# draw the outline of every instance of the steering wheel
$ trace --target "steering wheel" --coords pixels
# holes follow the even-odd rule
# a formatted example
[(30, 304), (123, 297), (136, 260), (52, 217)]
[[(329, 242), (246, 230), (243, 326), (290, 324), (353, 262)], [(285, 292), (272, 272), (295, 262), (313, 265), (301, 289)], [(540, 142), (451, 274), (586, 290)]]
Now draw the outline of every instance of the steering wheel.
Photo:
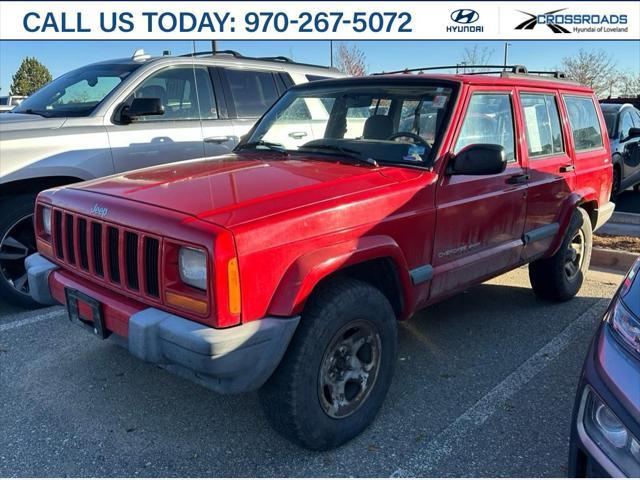
[(418, 135), (414, 133), (410, 132), (399, 131), (391, 135), (387, 139), (388, 141), (392, 141), (398, 138), (410, 138), (419, 144), (424, 146), (428, 148), (432, 148), (423, 138)]

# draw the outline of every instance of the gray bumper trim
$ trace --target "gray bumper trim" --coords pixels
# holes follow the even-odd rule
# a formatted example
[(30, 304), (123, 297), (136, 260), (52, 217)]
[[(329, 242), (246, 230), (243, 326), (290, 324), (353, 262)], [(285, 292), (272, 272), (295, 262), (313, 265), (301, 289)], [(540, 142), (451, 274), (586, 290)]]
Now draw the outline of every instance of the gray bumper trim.
[(258, 389), (269, 377), (281, 360), (301, 317), (283, 318), (266, 318), (228, 329), (214, 329), (154, 308), (148, 308), (131, 316), (129, 322), (128, 349), (132, 354), (145, 361), (167, 366), (168, 370), (222, 393), (236, 393)]
[(44, 305), (53, 305), (58, 303), (51, 295), (49, 287), (49, 276), (52, 271), (59, 267), (36, 252), (25, 259), (25, 265), (28, 277), (29, 287), (29, 292), (31, 296), (35, 301)]
[(608, 202), (599, 208), (595, 210), (597, 218), (596, 219), (596, 224), (593, 229), (593, 231), (597, 231), (601, 227), (610, 219), (614, 212), (615, 206), (614, 202)]

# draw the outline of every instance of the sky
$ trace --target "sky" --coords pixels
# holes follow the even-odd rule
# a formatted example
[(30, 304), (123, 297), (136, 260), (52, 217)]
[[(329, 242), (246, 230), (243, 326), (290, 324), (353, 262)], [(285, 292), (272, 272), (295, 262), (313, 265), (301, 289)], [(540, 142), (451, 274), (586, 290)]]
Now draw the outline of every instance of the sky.
[[(170, 50), (173, 55), (191, 52), (194, 46), (192, 41), (113, 41), (0, 41), (0, 95), (8, 95), (12, 77), (24, 57), (33, 56), (49, 68), (54, 78), (83, 65), (112, 58), (129, 57), (139, 47), (153, 55), (161, 55), (164, 50)], [(386, 71), (437, 65), (455, 64), (461, 60), (465, 48), (471, 48), (476, 44), (492, 51), (490, 63), (503, 64), (504, 41), (361, 41), (355, 43), (365, 54), (369, 72)], [(580, 49), (604, 51), (613, 58), (618, 69), (640, 75), (640, 41), (509, 41), (508, 64), (524, 64), (531, 70), (552, 69), (560, 64), (562, 58), (576, 54)], [(329, 65), (330, 59), (330, 45), (328, 41), (220, 41), (217, 49), (232, 49), (248, 56), (289, 56), (297, 61)], [(196, 41), (195, 50), (210, 50), (210, 41)]]

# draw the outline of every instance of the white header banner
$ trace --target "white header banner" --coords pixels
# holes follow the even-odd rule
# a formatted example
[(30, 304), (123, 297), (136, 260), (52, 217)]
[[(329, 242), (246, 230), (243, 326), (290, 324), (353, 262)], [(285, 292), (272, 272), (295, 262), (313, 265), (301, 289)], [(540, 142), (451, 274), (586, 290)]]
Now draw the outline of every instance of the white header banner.
[(254, 40), (445, 40), (534, 39), (573, 40), (637, 40), (640, 36), (640, 2), (636, 1), (493, 2), (405, 1), (285, 1), (277, 2), (255, 1), (117, 1), (0, 1), (0, 40), (163, 40), (247, 39)]

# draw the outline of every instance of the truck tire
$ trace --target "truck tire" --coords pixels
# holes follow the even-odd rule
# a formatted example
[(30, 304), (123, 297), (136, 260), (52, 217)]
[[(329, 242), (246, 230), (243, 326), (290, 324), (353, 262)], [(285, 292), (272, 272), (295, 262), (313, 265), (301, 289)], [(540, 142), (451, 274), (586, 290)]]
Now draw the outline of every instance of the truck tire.
[(338, 447), (358, 435), (373, 421), (383, 402), (392, 379), (397, 353), (397, 323), (391, 304), (381, 292), (367, 283), (355, 279), (344, 278), (326, 283), (307, 303), (299, 326), (280, 365), (259, 392), (261, 404), (269, 421), (275, 430), (291, 441), (306, 448), (321, 451)]
[(36, 194), (22, 194), (10, 198), (6, 198), (2, 200), (3, 207), (0, 213), (0, 298), (14, 305), (26, 308), (34, 308), (40, 305), (29, 296), (29, 287), (26, 278), (26, 271), (23, 260), (36, 251), (35, 236), (33, 225), (33, 215)]
[(538, 260), (533, 262), (529, 265), (529, 277), (534, 292), (542, 299), (559, 302), (569, 300), (577, 294), (581, 287), (590, 263), (592, 247), (592, 228), (589, 216), (583, 208), (577, 208), (573, 214), (568, 228), (560, 248), (552, 257)]

